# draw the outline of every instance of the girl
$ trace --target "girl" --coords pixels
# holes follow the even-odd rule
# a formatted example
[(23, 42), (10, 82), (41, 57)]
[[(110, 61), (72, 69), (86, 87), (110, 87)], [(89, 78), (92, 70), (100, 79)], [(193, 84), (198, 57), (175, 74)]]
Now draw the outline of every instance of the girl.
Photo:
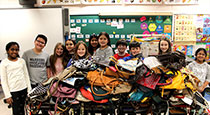
[(162, 38), (159, 42), (158, 46), (159, 50), (159, 54), (158, 52), (159, 55), (169, 53), (171, 52), (171, 43), (168, 38)]
[(20, 58), (19, 57), (19, 44), (16, 42), (9, 42), (6, 46), (6, 50), (8, 57), (3, 60), (2, 60), (0, 68), (1, 72), (1, 78), (2, 86), (5, 97), (6, 102), (11, 105), (12, 105), (12, 110), (14, 115), (25, 115), (24, 108), (25, 101), (27, 94), (31, 89), (31, 86), (27, 69), (24, 59)]
[(192, 62), (186, 67), (191, 70), (194, 74), (201, 82), (199, 83), (199, 87), (198, 91), (201, 92), (203, 93), (201, 94), (204, 94), (204, 90), (208, 85), (210, 81), (210, 67), (205, 61), (205, 57), (206, 59), (207, 54), (206, 50), (204, 48), (200, 48), (196, 50), (195, 55), (196, 56), (195, 61)]
[(87, 46), (83, 41), (79, 41), (75, 46), (75, 50), (74, 55), (72, 58), (73, 59), (70, 59), (67, 65), (67, 67), (71, 66), (71, 62), (74, 60), (85, 59), (89, 59), (90, 58), (90, 54), (89, 54)]
[(98, 41), (100, 46), (96, 51), (93, 56), (93, 58), (96, 62), (104, 64), (108, 64), (109, 62), (109, 57), (113, 55), (114, 54), (112, 48), (111, 49), (110, 45), (111, 47), (110, 40), (108, 33), (104, 32), (101, 32), (98, 37)]
[[(66, 62), (63, 62), (67, 64), (74, 54), (74, 49), (76, 42), (74, 40), (70, 39), (69, 39), (67, 40), (66, 40), (65, 44), (64, 57), (64, 61)], [(63, 66), (66, 67), (66, 66), (67, 65)]]
[(92, 55), (93, 55), (95, 51), (99, 48), (98, 39), (98, 37), (94, 34), (90, 36), (89, 41), (88, 52)]
[(54, 49), (54, 54), (50, 56), (50, 75), (51, 77), (56, 75), (62, 71), (63, 71), (66, 64), (65, 65), (65, 61), (63, 61), (64, 55), (63, 56), (64, 51), (64, 47), (66, 47), (61, 43), (57, 43)]

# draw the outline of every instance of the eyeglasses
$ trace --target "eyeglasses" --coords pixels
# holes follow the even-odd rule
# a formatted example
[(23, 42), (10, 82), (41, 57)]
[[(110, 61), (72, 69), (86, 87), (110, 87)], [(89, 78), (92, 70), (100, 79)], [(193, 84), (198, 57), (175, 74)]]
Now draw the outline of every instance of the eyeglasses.
[(19, 49), (17, 49), (12, 48), (12, 49), (9, 50), (13, 51), (19, 51)]
[(38, 40), (36, 40), (38, 43), (39, 41), (39, 43), (44, 45), (46, 43)]
[(71, 43), (69, 44), (65, 44), (68, 45), (75, 45)]

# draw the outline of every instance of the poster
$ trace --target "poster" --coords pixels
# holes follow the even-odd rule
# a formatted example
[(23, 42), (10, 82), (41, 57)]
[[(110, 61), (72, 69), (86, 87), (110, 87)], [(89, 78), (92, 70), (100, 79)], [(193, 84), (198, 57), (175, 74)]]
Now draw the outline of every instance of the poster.
[(175, 15), (175, 37), (174, 41), (177, 42), (183, 43), (183, 45), (186, 41), (187, 42), (191, 44), (194, 44), (196, 41), (196, 30), (195, 32), (196, 27), (194, 23), (194, 15)]

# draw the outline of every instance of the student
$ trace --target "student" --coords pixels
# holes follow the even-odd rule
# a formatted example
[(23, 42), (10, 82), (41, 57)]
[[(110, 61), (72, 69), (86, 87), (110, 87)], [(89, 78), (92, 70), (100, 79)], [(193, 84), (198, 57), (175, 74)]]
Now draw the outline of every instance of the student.
[(67, 65), (67, 67), (71, 66), (71, 62), (74, 60), (85, 59), (89, 59), (91, 55), (89, 54), (87, 46), (83, 41), (79, 41), (75, 46), (75, 50), (74, 54), (76, 54), (71, 58), (73, 59), (70, 59)]
[(129, 46), (129, 50), (131, 55), (127, 57), (124, 57), (123, 60), (126, 61), (136, 58), (135, 59), (137, 58), (143, 60), (144, 58), (141, 53), (141, 49), (140, 44), (139, 42), (134, 41), (130, 43)]
[(159, 42), (158, 46), (159, 52), (158, 54), (160, 55), (163, 54), (170, 53), (172, 49), (171, 48), (171, 43), (168, 38), (162, 38)]
[(100, 46), (96, 51), (93, 56), (93, 58), (96, 62), (104, 64), (108, 64), (109, 62), (109, 57), (113, 55), (114, 55), (112, 48), (111, 49), (110, 45), (111, 47), (110, 40), (108, 33), (104, 32), (101, 32), (98, 37), (99, 44)]
[[(65, 44), (64, 55), (64, 62), (67, 64), (74, 54), (74, 48), (76, 43), (77, 42), (71, 39), (67, 39), (69, 40), (66, 40)], [(65, 67), (68, 65), (63, 66)]]
[(196, 59), (195, 57), (195, 61), (192, 62), (186, 67), (191, 70), (194, 74), (201, 82), (199, 83), (199, 87), (198, 91), (202, 93), (203, 94), (204, 94), (204, 90), (208, 85), (210, 81), (210, 65), (208, 65), (205, 61), (205, 57), (206, 59), (207, 54), (206, 50), (204, 48), (200, 48), (196, 50), (195, 55)]
[(0, 68), (1, 74), (1, 80), (2, 86), (6, 101), (8, 104), (12, 105), (12, 107), (13, 115), (25, 115), (24, 108), (24, 106), (27, 94), (31, 89), (31, 86), (27, 69), (24, 59), (20, 58), (19, 57), (19, 50), (20, 48), (18, 43), (16, 42), (9, 42), (6, 46), (6, 50), (8, 57), (3, 60), (2, 60)]
[(37, 86), (38, 84), (39, 83), (44, 81), (48, 78), (50, 77), (49, 68), (50, 67), (49, 56), (47, 53), (43, 52), (43, 49), (46, 45), (47, 41), (47, 37), (45, 35), (39, 34), (35, 39), (34, 44), (34, 48), (26, 51), (24, 52), (22, 57), (26, 62), (29, 73), (31, 83), (32, 87), (33, 88)]
[(93, 55), (95, 51), (99, 48), (98, 37), (94, 34), (92, 35), (91, 35), (89, 39), (88, 52), (92, 55)]
[(65, 47), (62, 43), (57, 43), (54, 49), (54, 55), (53, 53), (50, 57), (50, 72), (51, 76), (50, 74), (51, 77), (54, 76), (63, 71), (66, 64), (65, 65), (65, 61), (63, 61), (64, 55), (63, 55)]
[(120, 40), (118, 40), (116, 44), (116, 46), (118, 51), (119, 52), (114, 55), (114, 56), (117, 60), (120, 59), (124, 58), (125, 57), (129, 56), (131, 55), (125, 52), (127, 48), (127, 42), (123, 39)]

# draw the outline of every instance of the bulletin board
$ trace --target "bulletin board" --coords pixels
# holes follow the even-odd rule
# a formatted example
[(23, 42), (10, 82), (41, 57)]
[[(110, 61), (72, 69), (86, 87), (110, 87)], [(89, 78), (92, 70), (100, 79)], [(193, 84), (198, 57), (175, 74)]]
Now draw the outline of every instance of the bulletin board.
[[(205, 48), (207, 52), (207, 56), (206, 61), (209, 62), (210, 62), (210, 21), (210, 15), (208, 14), (183, 14), (185, 15), (179, 14), (175, 14), (174, 23), (175, 21), (174, 30), (175, 35), (174, 44), (174, 51), (177, 50), (181, 51), (187, 55), (188, 57), (195, 58), (195, 51), (199, 48)], [(188, 44), (189, 43), (191, 44)]]
[(113, 48), (115, 48), (115, 43), (120, 39), (125, 39), (129, 40), (131, 38), (131, 34), (167, 34), (171, 36), (172, 30), (172, 20), (173, 16), (171, 15), (155, 15), (147, 16), (149, 15), (143, 16), (145, 15), (137, 16), (109, 16), (89, 15), (70, 15), (70, 36), (72, 39), (76, 39), (76, 41), (82, 40), (86, 42), (87, 44), (88, 40), (87, 40), (90, 36), (90, 35), (94, 34), (98, 35), (99, 33), (104, 31), (108, 33), (110, 36), (112, 47)]

